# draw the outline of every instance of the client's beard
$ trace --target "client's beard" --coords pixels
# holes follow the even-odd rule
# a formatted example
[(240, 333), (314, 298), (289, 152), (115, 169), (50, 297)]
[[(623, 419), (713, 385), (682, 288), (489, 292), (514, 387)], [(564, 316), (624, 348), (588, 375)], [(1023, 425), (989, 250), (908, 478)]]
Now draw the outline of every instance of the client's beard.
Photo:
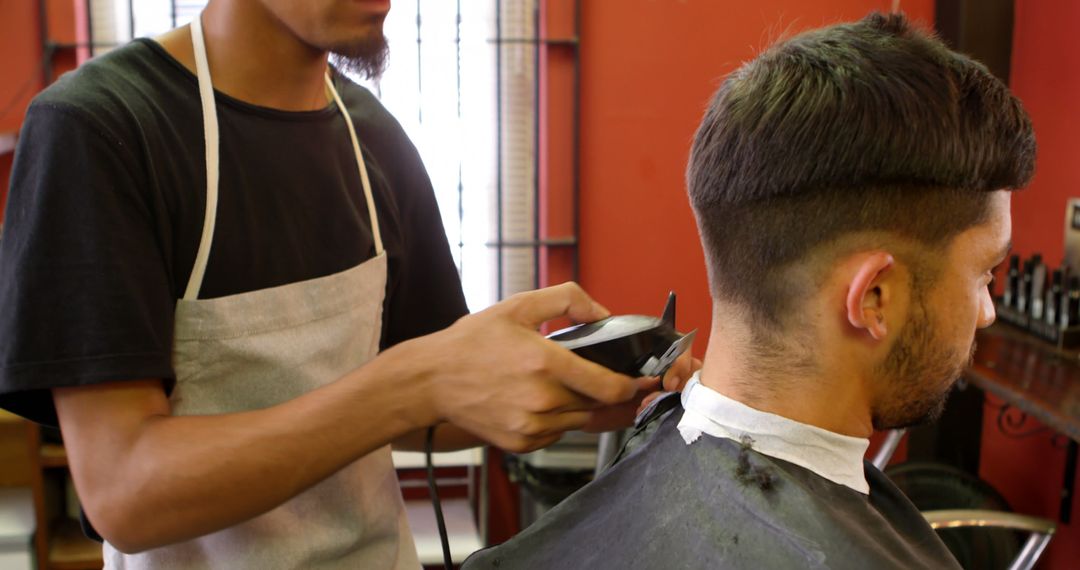
[(874, 429), (879, 430), (904, 428), (924, 423), (936, 421), (943, 411), (949, 394), (956, 380), (960, 378), (964, 370), (973, 360), (975, 346), (973, 342), (967, 354), (961, 354), (949, 348), (949, 344), (936, 336), (934, 328), (920, 299), (915, 299), (912, 320), (905, 324), (898, 340), (888, 355), (879, 373), (879, 377), (890, 385), (884, 400), (875, 407), (872, 418)]
[(339, 71), (349, 74), (354, 74), (367, 79), (374, 80), (379, 78), (383, 72), (387, 63), (389, 48), (386, 38), (381, 32), (351, 43), (332, 46), (329, 51), (331, 52), (331, 62)]

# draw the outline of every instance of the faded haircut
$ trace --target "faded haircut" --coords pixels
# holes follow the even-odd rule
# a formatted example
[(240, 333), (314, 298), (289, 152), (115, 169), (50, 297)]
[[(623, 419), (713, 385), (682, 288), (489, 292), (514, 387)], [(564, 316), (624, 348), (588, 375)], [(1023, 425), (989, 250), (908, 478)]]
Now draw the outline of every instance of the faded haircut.
[(802, 290), (788, 269), (807, 260), (815, 249), (866, 232), (889, 235), (931, 251), (942, 251), (956, 235), (986, 220), (992, 191), (1024, 187), (1034, 172), (1035, 141), (1030, 121), (1017, 98), (981, 64), (946, 47), (939, 39), (911, 25), (903, 15), (874, 13), (861, 20), (810, 31), (777, 43), (727, 77), (711, 102), (693, 142), (687, 173), (688, 191), (701, 234), (713, 297), (743, 307), (755, 333), (783, 331), (786, 315), (797, 307), (795, 292)]

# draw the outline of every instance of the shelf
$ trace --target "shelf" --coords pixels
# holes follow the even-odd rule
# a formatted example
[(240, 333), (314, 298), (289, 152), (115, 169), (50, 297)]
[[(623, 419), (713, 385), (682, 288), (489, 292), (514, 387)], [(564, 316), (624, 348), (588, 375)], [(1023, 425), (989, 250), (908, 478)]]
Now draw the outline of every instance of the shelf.
[(66, 452), (61, 444), (44, 443), (41, 447), (41, 465), (46, 468), (67, 467), (68, 463)]
[(65, 518), (56, 522), (52, 530), (49, 552), (49, 569), (54, 570), (99, 570), (103, 567), (102, 550), (102, 545), (85, 537), (77, 521)]
[[(455, 564), (460, 564), (470, 555), (484, 547), (474, 516), (469, 499), (448, 499), (441, 502), (445, 519), (452, 559)], [(441, 566), (443, 562), (442, 545), (438, 531), (434, 512), (428, 499), (405, 502), (407, 519), (412, 530), (417, 551), (422, 565), (427, 566)]]
[[(478, 447), (469, 449), (450, 452), (437, 452), (432, 454), (433, 467), (462, 466), (480, 466), (483, 461), (484, 448)], [(392, 459), (396, 469), (421, 469), (426, 467), (426, 455), (422, 452), (400, 451), (392, 451)]]
[(995, 394), (1013, 406), (1075, 441), (1080, 441), (1080, 351), (1061, 349), (1028, 333), (1005, 324), (996, 324), (977, 333), (977, 349), (972, 362), (963, 376), (985, 391)]

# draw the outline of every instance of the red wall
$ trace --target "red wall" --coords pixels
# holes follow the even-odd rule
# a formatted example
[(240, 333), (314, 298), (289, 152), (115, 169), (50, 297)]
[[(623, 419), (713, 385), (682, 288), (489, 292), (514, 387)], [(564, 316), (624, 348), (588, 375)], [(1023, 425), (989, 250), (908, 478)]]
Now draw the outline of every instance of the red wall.
[[(669, 289), (679, 293), (679, 328), (700, 330), (694, 351), (700, 355), (707, 343), (711, 311), (703, 258), (684, 188), (684, 171), (691, 139), (711, 95), (725, 75), (781, 35), (837, 21), (859, 19), (872, 10), (889, 10), (889, 0), (764, 0), (748, 2), (625, 0), (588, 0), (582, 2), (581, 165), (581, 281), (585, 289), (616, 313), (657, 314)], [(933, 0), (903, 1), (902, 8), (913, 17), (932, 25)]]
[(0, 133), (8, 133), (16, 131), (21, 123), (21, 118), (26, 106), (41, 87), (39, 63), (41, 58), (41, 46), (37, 2), (6, 2), (0, 15), (0, 53), (4, 53), (3, 64), (0, 68), (0, 105), (4, 106), (0, 111)]
[[(0, 69), (0, 134), (7, 135), (18, 131), (26, 107), (30, 100), (41, 88), (39, 63), (41, 59), (41, 45), (38, 20), (38, 9), (35, 2), (19, 1), (4, 3), (0, 17), (0, 51), (3, 55), (3, 64)], [(0, 154), (0, 216), (2, 216), (10, 172), (12, 153)]]
[[(1022, 100), (1033, 121), (1038, 144), (1036, 175), (1031, 185), (1013, 198), (1013, 239), (1015, 252), (1026, 256), (1038, 251), (1052, 264), (1057, 264), (1063, 253), (1063, 234), (1066, 199), (1080, 196), (1080, 44), (1076, 39), (1077, 24), (1080, 20), (1080, 3), (1070, 0), (1017, 0), (1016, 5), (1011, 82), (1012, 89)], [(1051, 440), (1053, 431), (1022, 439), (1004, 437), (996, 427), (997, 410), (987, 407), (984, 425), (981, 475), (1003, 493), (1015, 510), (1056, 520), (1063, 481), (1064, 459), (1063, 439)], [(1076, 568), (1080, 559), (1080, 521), (1060, 527), (1045, 554), (1043, 568)], [(1073, 518), (1080, 518), (1080, 502), (1074, 499)], [(1030, 419), (1023, 429), (1038, 427), (1038, 422)], [(1080, 489), (1080, 477), (1073, 483)]]
[(1013, 234), (1014, 250), (1025, 256), (1039, 250), (1049, 262), (1056, 265), (1063, 253), (1063, 233), (1066, 199), (1080, 196), (1080, 106), (1080, 42), (1076, 40), (1077, 25), (1080, 21), (1080, 3), (1070, 0), (1017, 0), (1011, 80), (1011, 88), (1022, 100), (1034, 123), (1038, 146), (1038, 152), (1035, 178), (1029, 188), (1015, 195), (1013, 209)]
[[(30, 101), (43, 87), (43, 57), (40, 14), (38, 1), (16, 0), (0, 3), (0, 54), (3, 54), (0, 69), (0, 134), (6, 135), (17, 132), (21, 126), (25, 111)], [(85, 14), (79, 14), (84, 3), (77, 0), (44, 0), (50, 41), (62, 44), (72, 44), (78, 39), (77, 30), (85, 29)], [(51, 61), (54, 79), (60, 74), (75, 67), (76, 63), (75, 49), (61, 48), (54, 53)], [(12, 156), (11, 152), (0, 155), (0, 220), (2, 218), (10, 175)]]

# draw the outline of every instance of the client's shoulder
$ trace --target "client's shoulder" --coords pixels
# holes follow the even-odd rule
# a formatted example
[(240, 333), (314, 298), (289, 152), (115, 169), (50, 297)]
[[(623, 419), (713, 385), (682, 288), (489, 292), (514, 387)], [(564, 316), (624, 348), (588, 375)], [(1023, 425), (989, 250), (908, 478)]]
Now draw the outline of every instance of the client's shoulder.
[(751, 568), (774, 567), (820, 567), (825, 558), (814, 542), (791, 527), (809, 527), (802, 520), (815, 510), (806, 495), (813, 492), (781, 467), (737, 442), (706, 437), (687, 445), (676, 428), (683, 411), (676, 398), (667, 398), (638, 424), (628, 443), (637, 443), (633, 450), (623, 452), (617, 462), (593, 482), (576, 492), (509, 542), (471, 556), (465, 568), (662, 568), (701, 567)]

